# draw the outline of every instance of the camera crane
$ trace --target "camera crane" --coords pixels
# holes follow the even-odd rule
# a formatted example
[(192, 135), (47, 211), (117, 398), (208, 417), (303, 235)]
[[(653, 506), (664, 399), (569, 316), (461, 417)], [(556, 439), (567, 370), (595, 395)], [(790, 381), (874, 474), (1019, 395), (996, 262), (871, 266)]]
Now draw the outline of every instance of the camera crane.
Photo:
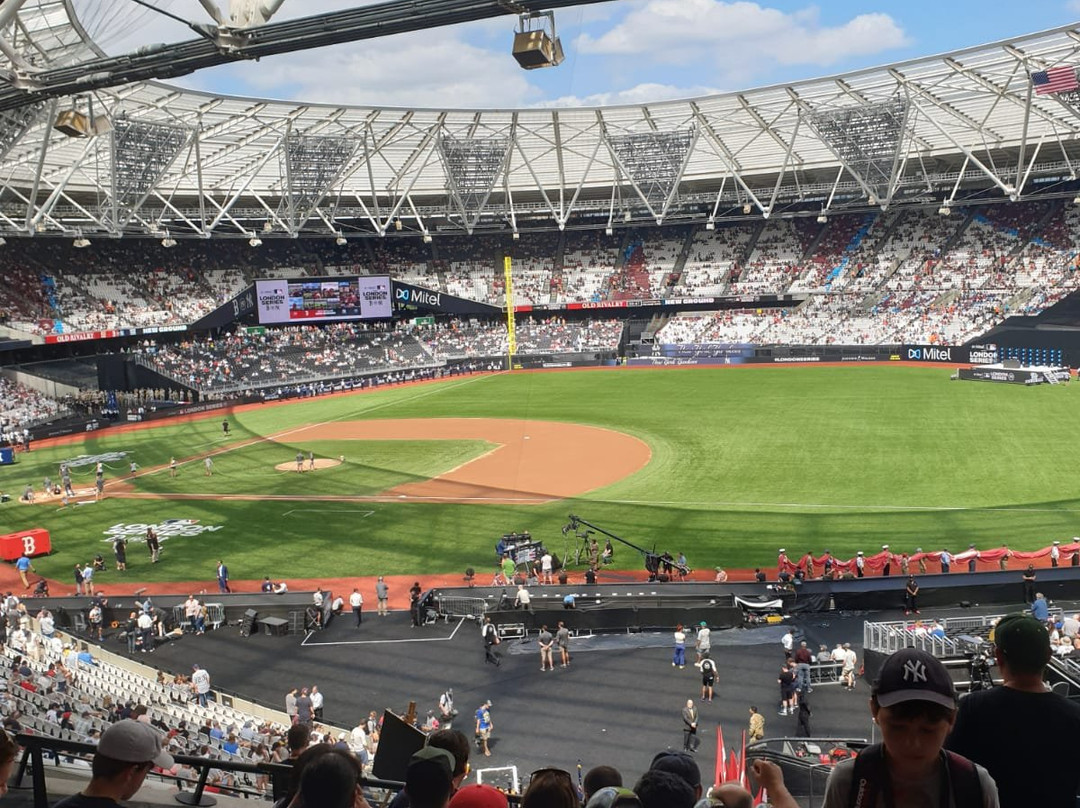
[(578, 553), (579, 559), (582, 552), (587, 550), (587, 544), (590, 534), (599, 533), (622, 544), (627, 546), (641, 554), (644, 560), (645, 569), (651, 574), (656, 575), (662, 563), (667, 564), (685, 575), (691, 572), (690, 568), (680, 564), (669, 557), (663, 557), (655, 552), (655, 548), (651, 551), (639, 546), (576, 515), (570, 514), (568, 518), (568, 523), (561, 529), (564, 536), (573, 531), (576, 536), (582, 539), (582, 547)]

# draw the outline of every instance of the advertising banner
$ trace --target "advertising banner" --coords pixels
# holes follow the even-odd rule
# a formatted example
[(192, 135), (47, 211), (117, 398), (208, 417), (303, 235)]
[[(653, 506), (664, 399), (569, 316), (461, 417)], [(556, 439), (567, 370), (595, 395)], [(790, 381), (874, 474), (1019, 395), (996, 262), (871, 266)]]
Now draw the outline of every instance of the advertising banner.
[(393, 280), (393, 299), (396, 308), (417, 308), (429, 311), (461, 315), (481, 314), (490, 315), (499, 315), (503, 310), (498, 307), (395, 280)]
[[(901, 361), (907, 361), (937, 363), (956, 363), (965, 364), (970, 363), (968, 346), (912, 345), (902, 345), (901, 350)], [(996, 357), (992, 361), (996, 361)]]

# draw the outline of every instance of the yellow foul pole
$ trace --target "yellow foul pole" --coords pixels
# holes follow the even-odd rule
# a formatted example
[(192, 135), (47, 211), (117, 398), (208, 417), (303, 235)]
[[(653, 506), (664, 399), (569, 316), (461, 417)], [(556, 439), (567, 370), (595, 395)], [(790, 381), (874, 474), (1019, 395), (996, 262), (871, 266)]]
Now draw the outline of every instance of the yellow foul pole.
[(507, 370), (513, 369), (516, 346), (514, 300), (512, 277), (512, 258), (508, 254), (504, 259), (505, 301), (507, 324), (508, 363)]

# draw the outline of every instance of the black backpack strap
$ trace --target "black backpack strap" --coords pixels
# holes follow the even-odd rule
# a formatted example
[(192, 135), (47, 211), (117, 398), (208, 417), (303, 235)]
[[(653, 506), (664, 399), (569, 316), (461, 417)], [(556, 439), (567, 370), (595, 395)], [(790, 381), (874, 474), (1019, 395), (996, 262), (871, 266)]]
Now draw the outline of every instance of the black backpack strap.
[(983, 808), (983, 793), (980, 778), (975, 764), (967, 758), (948, 750), (944, 750), (954, 805), (958, 808)]
[(886, 773), (883, 749), (882, 744), (875, 744), (862, 749), (855, 759), (848, 801), (848, 808), (874, 808), (880, 788)]

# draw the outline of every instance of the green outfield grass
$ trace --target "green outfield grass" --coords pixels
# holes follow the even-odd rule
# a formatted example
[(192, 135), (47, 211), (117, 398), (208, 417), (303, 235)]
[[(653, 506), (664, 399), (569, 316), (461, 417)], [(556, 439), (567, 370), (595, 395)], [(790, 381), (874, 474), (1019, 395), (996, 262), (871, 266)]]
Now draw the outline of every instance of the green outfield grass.
[[(190, 519), (222, 529), (165, 542), (164, 562), (151, 568), (135, 545), (129, 551), (132, 578), (155, 580), (211, 579), (217, 558), (225, 557), (235, 578), (330, 576), (487, 570), (500, 534), (527, 529), (561, 555), (567, 544), (560, 531), (571, 511), (641, 545), (685, 553), (693, 566), (768, 567), (780, 545), (796, 555), (828, 548), (842, 558), (889, 543), (895, 551), (1001, 545), (1024, 549), (1080, 534), (1080, 455), (1071, 446), (1080, 394), (1070, 386), (1021, 387), (949, 381), (949, 368), (864, 367), (615, 370), (487, 376), (254, 409), (230, 416), (233, 443), (273, 434), (281, 438), (216, 455), (214, 478), (203, 478), (201, 465), (185, 465), (176, 481), (163, 472), (136, 480), (138, 490), (150, 492), (275, 494), (288, 493), (366, 494), (439, 474), (486, 450), (483, 442), (385, 442), (303, 445), (325, 456), (347, 455), (345, 465), (309, 476), (274, 472), (271, 467), (296, 455), (287, 431), (307, 424), (371, 418), (498, 417), (571, 421), (619, 429), (644, 439), (654, 451), (650, 465), (623, 481), (580, 498), (542, 506), (117, 500), (65, 509), (7, 504), (0, 508), (0, 532), (38, 526), (51, 530), (56, 554), (34, 562), (39, 571), (64, 580), (73, 563), (109, 550), (104, 531), (112, 525)], [(0, 471), (0, 487), (17, 496), (25, 483), (56, 475), (57, 461), (81, 452), (130, 451), (142, 468), (167, 464), (171, 456), (196, 457), (225, 448), (218, 417), (123, 434), (93, 434), (79, 447), (40, 448)], [(638, 566), (638, 559), (617, 546), (618, 566)], [(126, 465), (111, 463), (110, 476), (125, 477)]]

